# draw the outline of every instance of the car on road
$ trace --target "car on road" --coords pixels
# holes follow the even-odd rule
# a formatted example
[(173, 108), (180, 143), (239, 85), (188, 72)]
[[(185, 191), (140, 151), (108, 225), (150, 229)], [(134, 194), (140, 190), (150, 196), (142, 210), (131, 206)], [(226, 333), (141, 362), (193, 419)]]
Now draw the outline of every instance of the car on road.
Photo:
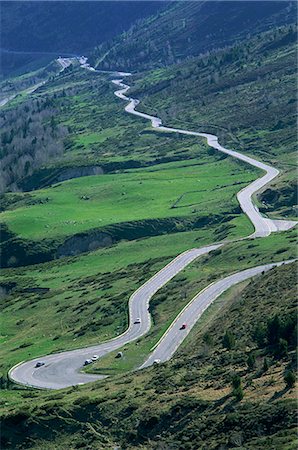
[(86, 359), (84, 363), (84, 366), (86, 366), (92, 363), (93, 362), (92, 359)]
[(155, 365), (160, 364), (161, 360), (159, 359), (155, 359), (153, 363)]
[(35, 368), (37, 368), (41, 367), (45, 365), (45, 363), (41, 361), (39, 361), (35, 364)]
[(134, 322), (136, 324), (140, 324), (141, 323), (141, 319), (140, 318), (136, 318)]
[(187, 325), (186, 323), (183, 323), (180, 328), (180, 330), (182, 330), (186, 329)]
[(97, 355), (93, 355), (91, 359), (93, 362), (98, 360), (99, 358), (99, 356)]

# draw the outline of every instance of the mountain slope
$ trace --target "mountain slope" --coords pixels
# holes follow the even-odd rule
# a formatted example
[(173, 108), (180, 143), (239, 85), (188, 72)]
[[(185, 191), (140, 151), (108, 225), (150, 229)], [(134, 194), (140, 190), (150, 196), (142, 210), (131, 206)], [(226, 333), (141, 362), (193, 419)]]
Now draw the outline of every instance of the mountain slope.
[(277, 25), (281, 25), (295, 22), (296, 3), (290, 2), (214, 2), (199, 1), (197, 2), (176, 2), (172, 4), (164, 11), (159, 13), (132, 26), (130, 30), (110, 42), (101, 45), (91, 54), (91, 61), (99, 67), (104, 69), (141, 70), (156, 67), (160, 67), (177, 62), (186, 58), (195, 56), (217, 48), (220, 48)]
[[(295, 199), (296, 124), (296, 95), (295, 91), (297, 58), (296, 47), (297, 34), (294, 26), (284, 26), (258, 35), (228, 48), (172, 66), (136, 76), (131, 95), (142, 99), (138, 109), (160, 117), (166, 125), (214, 133), (220, 137), (220, 141), (228, 147), (253, 154), (259, 158), (281, 168), (283, 173), (275, 185), (289, 196), (289, 203), (285, 198), (277, 205), (285, 214), (295, 216)], [(270, 209), (270, 202), (274, 194), (267, 195), (261, 207)]]
[[(53, 393), (49, 392), (38, 392), (38, 406), (31, 392), (17, 391), (19, 401), (12, 404), (6, 395), (2, 429), (3, 449), (44, 448), (51, 450), (58, 448), (106, 448), (145, 449), (174, 448), (212, 450), (212, 449), (241, 447), (249, 450), (295, 448), (295, 391), (283, 379), (287, 372), (295, 369), (295, 301), (296, 263), (274, 269), (252, 281), (245, 289), (239, 288), (222, 302), (217, 316), (203, 326), (197, 325), (186, 345), (172, 361), (144, 371), (88, 385)], [(264, 341), (259, 341), (257, 329), (264, 329)], [(233, 336), (233, 345), (227, 345), (225, 335)], [(233, 386), (237, 381), (241, 388), (238, 392)], [(281, 348), (280, 343), (287, 342), (287, 350)], [(272, 328), (272, 323), (279, 324), (279, 328)], [(172, 294), (179, 297), (179, 290)]]
[(64, 54), (71, 53), (77, 54), (84, 52), (122, 32), (138, 19), (150, 15), (165, 5), (159, 2), (129, 2), (125, 1), (107, 2), (79, 1), (71, 2), (67, 1), (41, 2), (43, 1), (24, 2), (14, 1), (10, 2), (4, 1), (1, 5), (1, 48), (7, 50), (2, 55), (2, 70), (6, 75), (10, 71), (25, 64), (46, 57), (48, 52), (54, 54), (47, 57), (59, 56), (60, 52)]
[[(292, 450), (296, 448), (295, 391), (296, 304), (297, 262), (282, 266), (234, 288), (212, 303), (170, 362), (134, 372), (182, 308), (201, 290), (214, 281), (237, 271), (262, 264), (295, 258), (296, 229), (253, 240), (233, 239), (252, 234), (252, 225), (240, 210), (235, 194), (258, 174), (247, 165), (214, 151), (201, 139), (152, 130), (145, 121), (124, 113), (124, 105), (113, 93), (113, 87), (105, 74), (70, 67), (33, 93), (29, 101), (26, 95), (17, 97), (2, 110), (2, 159), (5, 163), (5, 183), (11, 190), (23, 187), (27, 192), (9, 192), (0, 197), (3, 249), (0, 290), (2, 311), (0, 381), (3, 449), (62, 449), (215, 450), (233, 448), (252, 450)], [(152, 25), (153, 46), (145, 64), (134, 48), (119, 40), (111, 64), (127, 65), (131, 59), (139, 68), (171, 65), (130, 77), (131, 95), (141, 98), (140, 108), (161, 116), (166, 124), (187, 129), (210, 131), (217, 134), (227, 147), (254, 154), (282, 169), (284, 187), (264, 193), (267, 202), (274, 202), (273, 212), (286, 201), (289, 216), (293, 213), (290, 183), (296, 158), (292, 152), (295, 142), (293, 119), (295, 103), (295, 34), (293, 26), (284, 25), (268, 30), (271, 25), (285, 23), (293, 12), (285, 3), (237, 3), (203, 3), (180, 2), (171, 5), (167, 14), (135, 25), (142, 47), (150, 37), (145, 28)], [(226, 240), (223, 247), (195, 261), (153, 296), (150, 305), (153, 326), (145, 337), (123, 347), (123, 358), (115, 358), (116, 352), (104, 356), (87, 369), (110, 375), (108, 379), (55, 392), (30, 389), (10, 383), (6, 371), (21, 361), (108, 340), (123, 332), (127, 326), (128, 296), (182, 251)], [(191, 13), (203, 10), (207, 14), (199, 40), (195, 28), (188, 29), (185, 17), (197, 20), (202, 16)], [(254, 23), (259, 5), (265, 5), (257, 28), (266, 26), (266, 32), (255, 35)], [(201, 42), (214, 50), (201, 57), (195, 54)], [(224, 36), (220, 30), (221, 23), (228, 24)], [(213, 26), (211, 44), (205, 37)], [(160, 17), (166, 22), (158, 30)]]

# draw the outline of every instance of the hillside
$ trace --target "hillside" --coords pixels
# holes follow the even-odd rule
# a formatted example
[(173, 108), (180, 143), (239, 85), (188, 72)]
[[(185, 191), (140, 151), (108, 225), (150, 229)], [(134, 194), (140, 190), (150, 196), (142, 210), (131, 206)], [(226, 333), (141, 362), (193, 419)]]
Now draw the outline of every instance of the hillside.
[[(260, 34), (241, 43), (188, 62), (150, 72), (145, 75), (136, 75), (132, 91), (132, 95), (142, 99), (139, 109), (160, 116), (167, 125), (213, 133), (219, 136), (221, 142), (231, 148), (256, 155), (259, 159), (273, 163), (283, 171), (283, 175), (261, 199), (260, 207), (265, 211), (272, 209), (275, 200), (275, 212), (279, 211), (286, 215), (295, 217), (297, 200), (295, 194), (296, 129), (295, 120), (297, 99), (295, 93), (297, 55), (296, 50), (296, 42), (297, 36), (295, 28), (286, 26)], [(279, 192), (284, 192), (289, 200), (283, 199)]]
[(37, 1), (2, 1), (1, 6), (1, 42), (2, 58), (1, 71), (6, 76), (17, 69), (41, 65), (60, 54), (79, 54), (89, 51), (96, 45), (110, 39), (125, 30), (137, 20), (154, 13), (165, 5), (158, 2), (127, 2), (123, 1), (109, 2), (78, 1), (74, 2), (62, 1), (47, 2)]
[[(74, 61), (63, 71), (57, 61), (38, 69), (2, 80), (3, 98), (15, 94), (0, 110), (0, 243), (1, 259), (0, 282), (0, 381), (1, 449), (169, 450), (293, 450), (297, 448), (295, 390), (297, 362), (297, 304), (297, 229), (281, 230), (289, 224), (271, 219), (296, 218), (296, 60), (295, 4), (291, 2), (139, 2), (63, 2), (6, 2), (7, 39), (24, 40), (24, 52), (63, 44), (72, 53), (98, 39), (98, 47), (91, 53), (99, 68), (133, 69), (133, 76), (121, 76), (131, 87), (127, 95), (141, 100), (136, 109), (158, 116), (169, 127), (217, 134), (221, 144), (268, 164), (267, 177), (278, 167), (280, 174), (259, 193), (251, 186), (264, 175), (263, 169), (216, 150), (204, 138), (151, 127), (150, 120), (125, 113), (125, 102), (115, 95), (115, 73), (87, 70)], [(194, 313), (180, 326), (184, 312), (196, 302), (197, 294), (214, 288), (239, 272), (275, 262), (281, 265), (232, 287), (216, 298), (209, 307), (199, 299), (200, 317), (192, 329)], [(152, 366), (137, 370), (163, 341), (165, 333), (176, 349), (172, 356), (167, 346)], [(185, 258), (189, 250), (198, 257), (179, 271), (176, 257)], [(89, 373), (109, 377), (82, 385)], [(215, 250), (208, 253), (205, 247), (216, 243)], [(31, 388), (38, 382), (49, 390)], [(169, 262), (172, 278), (166, 278)], [(85, 379), (74, 371), (85, 371)], [(255, 215), (250, 221), (250, 205)], [(101, 45), (103, 34), (108, 41)]]
[[(158, 136), (147, 128), (147, 124), (127, 116), (114, 95), (110, 81), (102, 75), (91, 76), (79, 68), (64, 72), (40, 88), (30, 100), (17, 99), (0, 114), (3, 122), (2, 145), (3, 188), (14, 190), (21, 188), (36, 192), (4, 194), (1, 199), (0, 221), (4, 226), (2, 236), (2, 266), (7, 267), (44, 262), (63, 255), (72, 255), (100, 247), (113, 245), (124, 239), (128, 240), (200, 229), (205, 226), (230, 221), (232, 235), (243, 235), (250, 229), (248, 221), (239, 209), (235, 195), (241, 185), (247, 185), (258, 173), (254, 168), (246, 168), (233, 161), (228, 161), (223, 155), (210, 152), (205, 143), (194, 138), (171, 135)], [(183, 192), (195, 190), (178, 205), (174, 205)], [(17, 115), (19, 124), (11, 135), (11, 126)], [(218, 177), (209, 179), (209, 170), (217, 170)], [(216, 208), (218, 194), (222, 199), (221, 208)], [(40, 136), (35, 138), (36, 130), (40, 130)], [(118, 204), (116, 215), (113, 208)]]
[[(295, 449), (295, 393), (290, 384), (286, 385), (283, 377), (291, 370), (295, 370), (294, 344), (295, 302), (296, 268), (293, 264), (275, 269), (233, 292), (222, 300), (218, 300), (212, 321), (208, 320), (197, 326), (183, 347), (172, 361), (138, 373), (126, 375), (88, 386), (82, 386), (65, 390), (58, 393), (14, 390), (18, 403), (12, 404), (8, 391), (4, 391), (3, 449), (40, 448), (54, 449), (63, 446), (69, 448), (112, 448), (116, 446), (129, 449), (156, 449), (167, 445), (171, 448), (204, 449), (232, 448), (241, 446), (247, 449)], [(227, 342), (226, 335), (233, 336)]]
[(98, 46), (90, 57), (92, 64), (104, 69), (137, 71), (165, 66), (241, 41), (263, 31), (277, 26), (296, 22), (296, 4), (292, 2), (225, 2), (191, 1), (189, 2), (175, 2), (171, 4), (164, 10), (151, 17), (133, 25), (130, 30), (115, 38)]

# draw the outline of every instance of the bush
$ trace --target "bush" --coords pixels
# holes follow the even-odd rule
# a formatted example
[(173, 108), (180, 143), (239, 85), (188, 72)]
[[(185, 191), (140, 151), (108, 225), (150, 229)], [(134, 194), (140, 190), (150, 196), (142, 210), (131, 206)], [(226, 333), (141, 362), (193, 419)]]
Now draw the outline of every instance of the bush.
[(214, 343), (213, 338), (210, 333), (205, 333), (205, 336), (204, 334), (203, 339), (204, 343), (210, 346), (212, 346)]
[(235, 338), (232, 332), (228, 330), (223, 337), (223, 346), (227, 349), (229, 350), (235, 347)]
[(235, 389), (239, 388), (240, 386), (241, 388), (241, 379), (239, 375), (238, 374), (234, 374), (232, 377), (232, 387)]
[(266, 372), (269, 368), (269, 363), (267, 358), (265, 356), (263, 363), (263, 372)]
[(255, 357), (254, 353), (250, 353), (247, 359), (247, 364), (249, 369), (252, 370), (255, 366)]
[(258, 323), (254, 329), (252, 334), (252, 338), (257, 344), (260, 348), (264, 347), (266, 338), (266, 327), (264, 323)]
[(296, 381), (296, 377), (295, 373), (291, 370), (289, 370), (285, 373), (284, 378), (284, 380), (286, 384), (287, 387), (290, 388), (294, 387)]
[(279, 359), (283, 358), (283, 357), (287, 356), (288, 352), (288, 342), (284, 339), (279, 339), (278, 345), (277, 345), (274, 353), (276, 358)]
[(240, 387), (233, 390), (233, 395), (237, 401), (241, 401), (242, 400), (244, 396), (244, 392), (241, 386)]
[(232, 389), (232, 394), (235, 398), (237, 401), (241, 401), (243, 399), (244, 395), (244, 393), (241, 384), (241, 379), (239, 375), (238, 374), (234, 374), (232, 378), (232, 385), (233, 391)]
[(281, 328), (281, 325), (279, 317), (276, 314), (273, 318), (268, 320), (267, 325), (267, 334), (268, 344), (271, 345), (275, 345), (279, 340)]

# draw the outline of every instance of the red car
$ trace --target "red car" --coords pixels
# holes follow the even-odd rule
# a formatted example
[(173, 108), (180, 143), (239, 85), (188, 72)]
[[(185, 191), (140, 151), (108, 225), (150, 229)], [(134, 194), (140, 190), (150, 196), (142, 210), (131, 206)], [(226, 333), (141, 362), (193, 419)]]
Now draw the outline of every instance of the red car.
[(180, 327), (180, 330), (182, 330), (186, 329), (187, 325), (185, 323), (181, 325), (183, 326)]

